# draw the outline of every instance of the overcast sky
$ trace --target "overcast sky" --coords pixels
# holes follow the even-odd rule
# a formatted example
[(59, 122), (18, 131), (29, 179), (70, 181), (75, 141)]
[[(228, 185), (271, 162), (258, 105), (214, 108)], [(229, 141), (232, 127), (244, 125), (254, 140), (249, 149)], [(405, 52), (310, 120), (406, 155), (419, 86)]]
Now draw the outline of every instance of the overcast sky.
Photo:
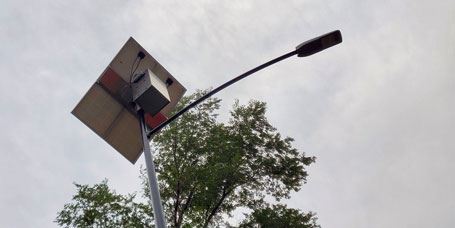
[(297, 148), (317, 158), (317, 162), (309, 168), (309, 182), (287, 202), (290, 207), (316, 212), (323, 227), (351, 228), (414, 227), (452, 227), (455, 222), (455, 77), (455, 2), (450, 0), (430, 1), (415, 0), (393, 1), (336, 1), (314, 0), (288, 1), (106, 1), (81, 0), (74, 1), (0, 0), (0, 227), (53, 227), (56, 214), (75, 192), (72, 183), (94, 184), (107, 177), (112, 185), (120, 194), (135, 191), (139, 189), (138, 170), (143, 161), (142, 156), (136, 165), (132, 165), (70, 113), (73, 108), (131, 35), (186, 86), (189, 92), (216, 86), (249, 69), (293, 49), (300, 42), (339, 28), (344, 40), (342, 44), (305, 59), (295, 57), (273, 66), (219, 93), (218, 97), (223, 99), (222, 118), (237, 97), (242, 104), (253, 98), (268, 102), (268, 118), (284, 135), (293, 137)]

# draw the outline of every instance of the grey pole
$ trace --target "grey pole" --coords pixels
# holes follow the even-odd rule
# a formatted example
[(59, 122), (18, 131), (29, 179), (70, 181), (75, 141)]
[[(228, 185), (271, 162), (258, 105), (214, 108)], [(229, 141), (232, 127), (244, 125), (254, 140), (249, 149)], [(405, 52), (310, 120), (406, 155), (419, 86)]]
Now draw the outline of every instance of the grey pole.
[(155, 170), (155, 165), (153, 161), (153, 156), (151, 152), (150, 146), (147, 135), (144, 113), (141, 109), (138, 113), (140, 120), (142, 140), (143, 140), (143, 149), (148, 177), (149, 187), (152, 207), (154, 215), (155, 224), (156, 228), (166, 228), (166, 222), (162, 206), (161, 201), (159, 190), (158, 182)]

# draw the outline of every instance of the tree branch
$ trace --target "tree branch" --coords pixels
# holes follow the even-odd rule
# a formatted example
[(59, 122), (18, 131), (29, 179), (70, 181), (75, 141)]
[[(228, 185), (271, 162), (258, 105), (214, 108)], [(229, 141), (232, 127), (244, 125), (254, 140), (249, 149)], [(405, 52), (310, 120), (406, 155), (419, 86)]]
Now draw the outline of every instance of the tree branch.
[(178, 219), (177, 217), (178, 213), (178, 209), (180, 205), (179, 201), (180, 197), (180, 181), (177, 181), (176, 195), (175, 198), (174, 209), (173, 216), (173, 220), (175, 227), (179, 227), (177, 223)]
[(196, 186), (196, 184), (190, 191), (190, 192), (186, 201), (183, 205), (183, 207), (179, 214), (177, 224), (176, 222), (176, 227), (180, 227), (183, 221), (183, 218), (184, 214), (189, 207), (193, 198), (195, 192)]
[(216, 204), (214, 208), (213, 208), (208, 216), (205, 221), (203, 227), (208, 227), (209, 224), (218, 211), (223, 202), (226, 198), (234, 189), (235, 188), (231, 188), (229, 191), (225, 190), (229, 187), (223, 187), (223, 191), (222, 195), (220, 199)]

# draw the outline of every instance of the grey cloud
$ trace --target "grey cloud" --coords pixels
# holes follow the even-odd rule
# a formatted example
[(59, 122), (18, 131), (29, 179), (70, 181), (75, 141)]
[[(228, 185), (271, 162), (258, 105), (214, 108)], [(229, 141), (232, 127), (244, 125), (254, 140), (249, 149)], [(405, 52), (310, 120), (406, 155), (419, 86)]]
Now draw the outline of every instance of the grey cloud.
[(447, 227), (455, 222), (450, 213), (455, 209), (453, 171), (455, 145), (452, 132), (455, 126), (453, 105), (454, 71), (454, 3), (447, 1), (432, 2), (422, 1), (377, 2), (373, 1), (266, 1), (256, 2), (234, 1), (206, 2), (152, 1), (76, 1), (66, 2), (44, 1), (4, 1), (0, 10), (0, 71), (2, 75), (0, 86), (0, 144), (2, 148), (0, 163), (0, 213), (4, 216), (0, 223), (1, 227), (52, 227), (55, 214), (73, 194), (72, 182), (95, 183), (107, 177), (120, 192), (130, 192), (138, 189), (138, 165), (132, 166), (69, 113), (72, 108), (129, 36), (133, 36), (191, 91), (218, 85), (244, 71), (293, 48), (302, 41), (334, 29), (342, 29), (344, 44), (306, 59), (292, 59), (267, 69), (219, 94), (225, 100), (222, 112), (226, 114), (233, 99), (239, 98), (243, 103), (252, 98), (268, 101), (269, 118), (284, 134), (296, 138), (296, 147), (319, 158), (311, 169), (309, 181), (288, 203), (305, 211), (311, 210), (318, 213), (320, 223), (325, 227)]

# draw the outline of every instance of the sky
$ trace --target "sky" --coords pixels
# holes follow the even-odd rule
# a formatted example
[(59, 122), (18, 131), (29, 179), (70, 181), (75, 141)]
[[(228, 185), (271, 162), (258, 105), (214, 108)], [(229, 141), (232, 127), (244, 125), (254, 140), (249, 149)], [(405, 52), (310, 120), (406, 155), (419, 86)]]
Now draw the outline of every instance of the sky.
[(295, 138), (294, 147), (318, 159), (309, 169), (308, 182), (286, 202), (289, 207), (316, 212), (322, 227), (356, 228), (407, 227), (452, 227), (455, 222), (455, 133), (455, 44), (455, 2), (447, 0), (357, 1), (352, 0), (226, 1), (92, 1), (0, 0), (0, 227), (57, 227), (54, 221), (56, 214), (76, 191), (72, 183), (95, 184), (106, 178), (119, 194), (139, 191), (139, 168), (144, 163), (142, 156), (136, 165), (132, 165), (70, 113), (82, 96), (101, 73), (131, 35), (191, 92), (216, 86), (253, 67), (292, 50), (303, 41), (336, 29), (342, 31), (343, 43), (307, 58), (291, 58), (266, 69), (217, 94), (222, 100), (221, 119), (225, 118), (235, 98), (243, 104), (254, 98), (268, 103), (268, 119), (283, 135)]

